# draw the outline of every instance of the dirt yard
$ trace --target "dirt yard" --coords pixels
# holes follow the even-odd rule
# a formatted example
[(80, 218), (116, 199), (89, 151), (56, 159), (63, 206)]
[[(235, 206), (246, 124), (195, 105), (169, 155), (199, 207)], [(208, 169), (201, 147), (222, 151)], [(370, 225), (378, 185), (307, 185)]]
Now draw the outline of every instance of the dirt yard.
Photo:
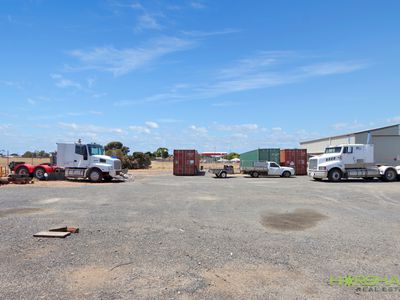
[[(357, 285), (348, 286), (330, 282), (330, 276), (398, 276), (400, 237), (399, 213), (400, 209), (399, 182), (386, 183), (375, 180), (370, 182), (356, 180), (339, 183), (315, 182), (306, 177), (284, 178), (253, 178), (238, 175), (223, 179), (215, 178), (207, 173), (203, 176), (176, 177), (171, 175), (170, 164), (147, 170), (134, 171), (135, 181), (92, 184), (85, 182), (38, 182), (32, 185), (0, 187), (0, 299), (397, 299), (399, 292), (384, 292), (385, 284), (378, 284), (379, 292), (360, 291)], [(63, 239), (34, 238), (32, 234), (58, 225), (79, 226), (80, 232)]]

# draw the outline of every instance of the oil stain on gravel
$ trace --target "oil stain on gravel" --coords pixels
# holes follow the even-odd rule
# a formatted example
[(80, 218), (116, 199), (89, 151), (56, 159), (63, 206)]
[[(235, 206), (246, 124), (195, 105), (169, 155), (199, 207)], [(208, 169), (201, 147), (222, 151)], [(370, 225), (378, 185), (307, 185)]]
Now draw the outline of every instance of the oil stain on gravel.
[(3, 217), (5, 217), (9, 215), (18, 215), (34, 213), (44, 210), (45, 209), (39, 208), (11, 208), (13, 209), (0, 210), (0, 218)]
[(300, 231), (316, 226), (318, 222), (328, 217), (316, 211), (309, 209), (297, 209), (291, 213), (287, 213), (271, 214), (262, 216), (261, 223), (264, 227), (276, 229), (282, 231)]

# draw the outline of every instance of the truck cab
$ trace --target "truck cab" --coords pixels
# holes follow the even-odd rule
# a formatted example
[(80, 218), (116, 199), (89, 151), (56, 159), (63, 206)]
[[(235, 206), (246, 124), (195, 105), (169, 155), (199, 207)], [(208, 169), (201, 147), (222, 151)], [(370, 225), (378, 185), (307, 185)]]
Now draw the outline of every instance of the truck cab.
[(89, 178), (90, 181), (94, 182), (98, 182), (103, 179), (108, 181), (122, 173), (122, 166), (120, 160), (106, 155), (103, 146), (94, 143), (90, 144), (74, 143), (57, 143), (57, 151), (56, 162), (59, 167), (65, 168), (65, 176), (68, 178)]
[(316, 180), (320, 180), (327, 178), (331, 181), (339, 181), (344, 178), (360, 178), (371, 179), (375, 177), (378, 177), (388, 181), (396, 180), (397, 174), (396, 168), (389, 166), (384, 166), (376, 165), (374, 161), (374, 146), (371, 144), (344, 144), (340, 145), (327, 147), (324, 154), (310, 158), (308, 166), (308, 175)]

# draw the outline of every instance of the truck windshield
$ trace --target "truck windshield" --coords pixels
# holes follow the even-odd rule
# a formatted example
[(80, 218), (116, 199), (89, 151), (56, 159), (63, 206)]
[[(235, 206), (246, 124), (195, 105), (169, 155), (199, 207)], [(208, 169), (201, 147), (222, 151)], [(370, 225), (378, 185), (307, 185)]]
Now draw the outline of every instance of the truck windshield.
[(104, 155), (104, 148), (102, 146), (98, 145), (88, 145), (88, 148), (90, 156), (95, 155)]
[(325, 151), (325, 153), (340, 153), (342, 148), (343, 147), (329, 147), (331, 148), (326, 148)]

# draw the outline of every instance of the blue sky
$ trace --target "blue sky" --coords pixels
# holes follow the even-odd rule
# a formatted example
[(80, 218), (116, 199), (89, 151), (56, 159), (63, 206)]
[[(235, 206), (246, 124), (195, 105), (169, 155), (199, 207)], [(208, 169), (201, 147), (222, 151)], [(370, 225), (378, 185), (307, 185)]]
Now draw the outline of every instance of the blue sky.
[(114, 140), (121, 141), (135, 151), (155, 150), (159, 146), (173, 148), (195, 148), (201, 151), (244, 151), (259, 147), (296, 147), (301, 140), (400, 123), (399, 85), (400, 51), (400, 1), (394, 1), (95, 1), (12, 1), (4, 0), (0, 9), (0, 36), (1, 40), (0, 71), (0, 148), (16, 152), (39, 149), (54, 150), (56, 142), (70, 142), (82, 137), (83, 141), (104, 143)]

